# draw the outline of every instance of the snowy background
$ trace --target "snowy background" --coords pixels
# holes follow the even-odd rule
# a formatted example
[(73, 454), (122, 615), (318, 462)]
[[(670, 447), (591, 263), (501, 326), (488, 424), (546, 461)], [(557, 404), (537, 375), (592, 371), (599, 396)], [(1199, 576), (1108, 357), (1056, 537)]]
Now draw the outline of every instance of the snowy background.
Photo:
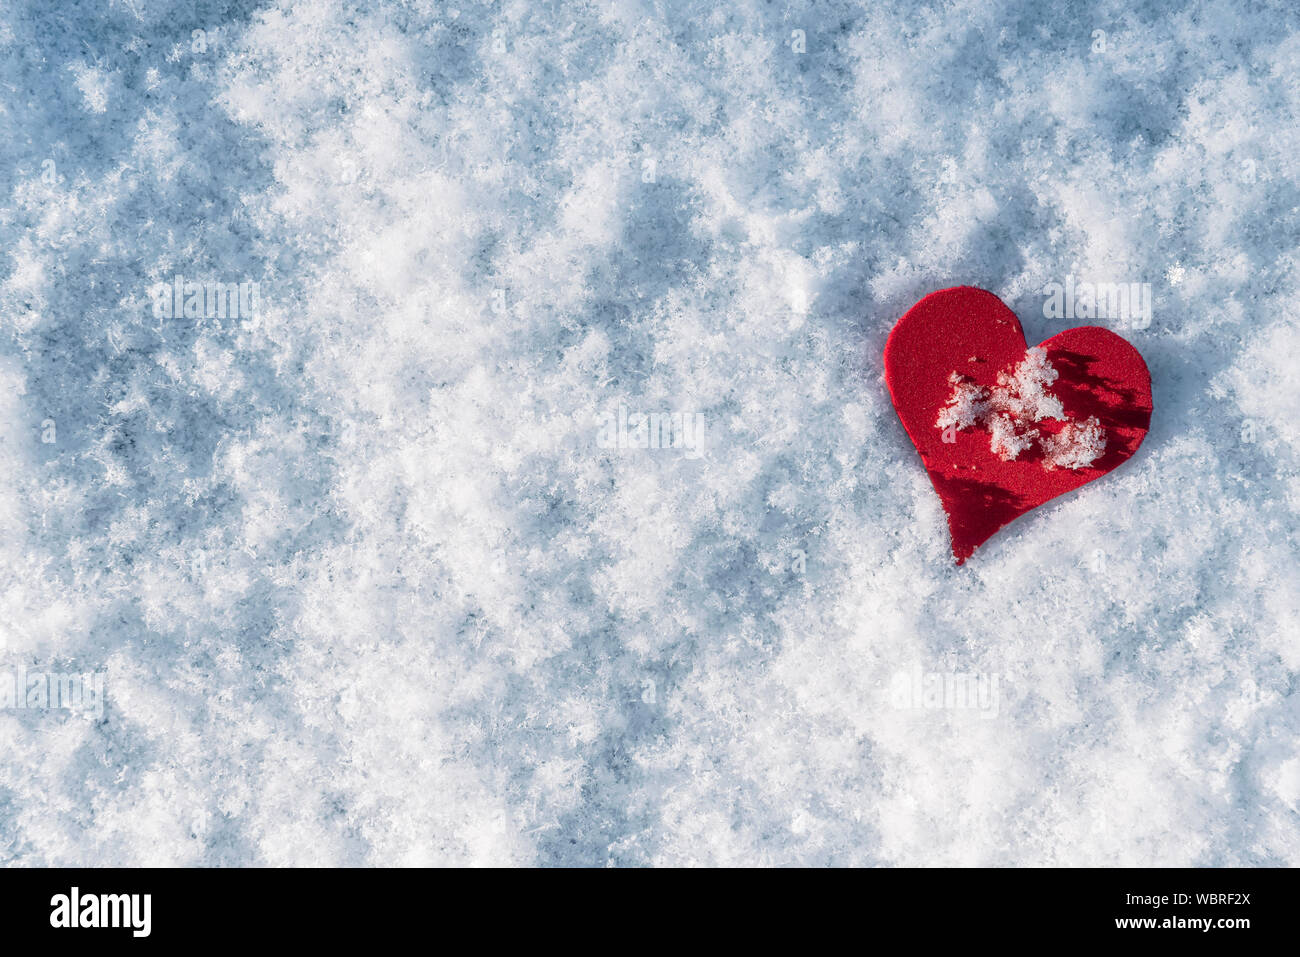
[[(1300, 864), (1300, 394), (1298, 390), (1300, 14), (1291, 0), (1195, 4), (735, 2), (477, 0), (242, 4), (4, 0), (0, 40), (0, 669), (107, 672), (103, 718), (50, 710), (0, 710), (0, 861), (9, 864), (711, 864)], [(1153, 371), (1155, 415), (1145, 446), (1119, 471), (1017, 521), (957, 569), (938, 502), (884, 390), (880, 355), (891, 324), (925, 292), (964, 282), (993, 290), (1020, 315), (1031, 344), (1079, 322), (1044, 319), (1044, 286), (1067, 277), (1153, 284), (1152, 324), (1125, 332)], [(155, 317), (149, 290), (174, 276), (260, 284), (256, 323)], [(601, 447), (598, 422), (622, 403), (629, 411), (702, 413), (702, 452)], [(890, 685), (909, 673), (997, 676), (997, 708), (900, 708)]]

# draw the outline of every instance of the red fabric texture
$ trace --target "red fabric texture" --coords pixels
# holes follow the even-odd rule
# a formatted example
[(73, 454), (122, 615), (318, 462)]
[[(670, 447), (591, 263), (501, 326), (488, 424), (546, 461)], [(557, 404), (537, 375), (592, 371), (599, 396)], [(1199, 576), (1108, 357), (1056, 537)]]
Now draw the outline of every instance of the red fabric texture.
[[(984, 387), (996, 386), (998, 372), (1011, 372), (1026, 356), (1027, 346), (1019, 319), (995, 294), (967, 285), (938, 291), (920, 300), (895, 324), (884, 350), (886, 380), (899, 418), (917, 449), (948, 517), (953, 553), (959, 565), (1000, 528), (1034, 508), (1105, 475), (1135, 454), (1148, 430), (1152, 408), (1150, 375), (1138, 351), (1115, 332), (1088, 325), (1066, 330), (1040, 344), (1059, 377), (1048, 389), (1061, 401), (1068, 419), (1082, 421), (1095, 415), (1106, 432), (1106, 447), (1100, 458), (1083, 468), (1046, 468), (1039, 448), (1024, 451), (1014, 460), (1004, 461), (989, 448), (989, 433), (976, 427), (955, 431), (955, 442), (945, 442), (936, 422), (953, 389), (949, 376), (956, 371)], [(1066, 424), (1047, 419), (1032, 423), (1044, 435), (1058, 433)]]

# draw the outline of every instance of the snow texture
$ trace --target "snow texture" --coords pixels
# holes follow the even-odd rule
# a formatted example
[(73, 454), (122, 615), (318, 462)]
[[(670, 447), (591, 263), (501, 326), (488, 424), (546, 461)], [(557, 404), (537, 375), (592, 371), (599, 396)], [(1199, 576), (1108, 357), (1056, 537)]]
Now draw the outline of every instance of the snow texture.
[[(0, 710), (0, 859), (7, 864), (1300, 865), (1300, 388), (1300, 220), (1300, 6), (1275, 2), (707, 2), (488, 0), (164, 4), (147, 0), (11, 0), (0, 14), (0, 171), (0, 637), (8, 670), (106, 672), (102, 719), (47, 707)], [(1081, 281), (1154, 284), (1150, 325), (1124, 330), (1151, 367), (1156, 414), (1142, 450), (1118, 471), (1019, 520), (955, 568), (938, 499), (888, 400), (880, 357), (890, 326), (925, 293), (963, 283), (991, 289), (1019, 314), (1031, 344), (1081, 322), (1044, 318), (1045, 285)], [(597, 441), (621, 405), (642, 422), (703, 415), (702, 448)], [(188, 318), (160, 288), (178, 279), (186, 302), (200, 283), (258, 283), (255, 317)], [(973, 709), (924, 692), (936, 675), (992, 691)]]

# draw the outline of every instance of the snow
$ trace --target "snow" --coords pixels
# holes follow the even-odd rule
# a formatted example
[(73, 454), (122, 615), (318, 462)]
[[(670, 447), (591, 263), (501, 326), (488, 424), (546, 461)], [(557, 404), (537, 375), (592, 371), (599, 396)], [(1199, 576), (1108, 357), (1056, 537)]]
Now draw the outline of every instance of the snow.
[[(9, 671), (105, 673), (103, 718), (51, 709), (0, 709), (0, 860), (9, 864), (983, 864), (1300, 865), (1296, 816), (1300, 650), (1297, 158), (1300, 148), (1300, 27), (1292, 6), (1204, 0), (1190, 4), (764, 3), (269, 0), (261, 6), (14, 1), (0, 15), (0, 169), (0, 636)], [(1114, 473), (1021, 518), (955, 568), (941, 508), (887, 397), (880, 354), (891, 325), (925, 293), (963, 283), (990, 289), (1019, 315), (1031, 344), (1079, 323), (1044, 313), (1044, 288), (1072, 276), (1091, 283), (1151, 283), (1151, 322), (1125, 329), (1153, 372), (1155, 419), (1141, 451)], [(174, 279), (257, 284), (257, 321), (156, 317), (150, 291)], [(630, 415), (702, 416), (698, 448), (600, 443), (602, 419), (625, 405)], [(895, 706), (897, 676), (972, 676), (997, 691), (997, 710)]]
[(1048, 469), (1061, 468), (1079, 469), (1087, 467), (1103, 455), (1106, 447), (1106, 434), (1097, 417), (1091, 416), (1081, 422), (1069, 421), (1057, 434), (1042, 438), (1041, 443), (1044, 454), (1044, 467)]
[(999, 374), (997, 387), (993, 389), (990, 397), (992, 408), (1019, 423), (1038, 422), (1045, 419), (1064, 420), (1065, 416), (1061, 402), (1049, 389), (1059, 375), (1046, 356), (1045, 349), (1030, 347), (1025, 357), (1010, 374), (1003, 372)]
[(946, 403), (940, 410), (935, 427), (945, 431), (952, 429), (959, 431), (985, 424), (991, 412), (989, 390), (982, 386), (954, 371), (948, 377), (953, 390)]
[(990, 437), (990, 450), (1005, 462), (1017, 459), (1020, 453), (1032, 448), (1036, 440), (1041, 437), (1038, 429), (1025, 429), (1020, 421), (1007, 414), (995, 413), (986, 422)]
[[(1106, 447), (1106, 434), (1096, 417), (1092, 416), (1080, 423), (1068, 419), (1061, 402), (1050, 390), (1059, 375), (1042, 348), (1030, 347), (1014, 369), (998, 372), (996, 385), (988, 390), (954, 371), (948, 377), (953, 390), (936, 419), (936, 428), (945, 431), (980, 427), (989, 433), (989, 449), (1003, 461), (1015, 460), (1037, 443), (1042, 453), (1041, 465), (1045, 469), (1086, 467), (1102, 455)], [(1029, 425), (1047, 419), (1066, 423), (1057, 433), (1044, 435)]]

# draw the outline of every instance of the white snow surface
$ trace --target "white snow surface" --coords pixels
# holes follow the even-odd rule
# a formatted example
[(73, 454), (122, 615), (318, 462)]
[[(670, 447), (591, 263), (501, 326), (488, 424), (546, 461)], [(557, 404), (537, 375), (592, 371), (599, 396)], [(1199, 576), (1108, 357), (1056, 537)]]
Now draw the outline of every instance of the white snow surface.
[[(1300, 9), (1292, 2), (705, 2), (485, 0), (190, 4), (13, 0), (0, 14), (0, 669), (107, 673), (103, 716), (17, 707), (0, 710), (0, 862), (29, 865), (418, 864), (625, 865), (1300, 865), (1300, 455), (1300, 219)], [(1080, 321), (1044, 319), (1044, 285), (1067, 277), (1154, 285), (1150, 326), (1124, 330), (1152, 369), (1155, 415), (1143, 449), (1119, 470), (1016, 521), (956, 568), (939, 504), (883, 385), (882, 350), (891, 325), (925, 293), (963, 283), (990, 289), (1019, 314), (1032, 345)], [(259, 285), (256, 322), (158, 317), (151, 291), (174, 278)], [(600, 446), (597, 424), (623, 405), (634, 415), (703, 415), (703, 448)], [(996, 676), (996, 706), (975, 708), (891, 696), (899, 675)]]

